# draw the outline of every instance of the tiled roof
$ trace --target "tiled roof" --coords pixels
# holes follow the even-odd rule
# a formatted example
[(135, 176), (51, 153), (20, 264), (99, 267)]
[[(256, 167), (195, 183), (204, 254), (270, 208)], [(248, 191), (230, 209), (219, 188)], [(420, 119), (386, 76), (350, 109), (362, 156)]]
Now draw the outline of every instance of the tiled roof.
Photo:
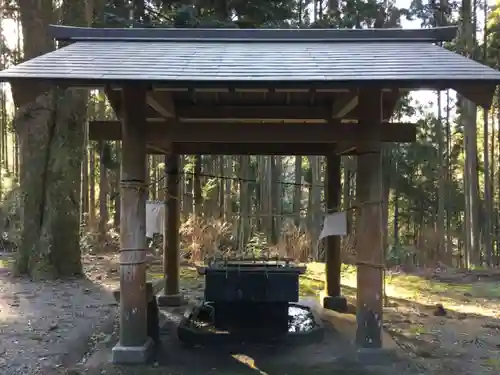
[(301, 42), (312, 42), (317, 41), (321, 42), (362, 41), (399, 41), (414, 42), (418, 41), (435, 42), (452, 41), (455, 37), (459, 28), (454, 26), (420, 29), (383, 28), (357, 29), (269, 29), (265, 28), (261, 29), (215, 28), (206, 29), (200, 28), (93, 28), (50, 25), (50, 32), (55, 39), (75, 41), (80, 40), (111, 40), (115, 41), (132, 40), (177, 41), (207, 41), (230, 42), (238, 41), (247, 42), (259, 41)]
[(274, 38), (258, 40), (254, 38), (250, 44), (239, 39), (230, 41), (204, 40), (175, 40), (149, 39), (115, 40), (94, 34), (94, 37), (82, 37), (74, 43), (0, 72), (0, 79), (44, 79), (98, 82), (125, 81), (149, 81), (157, 83), (189, 82), (193, 81), (218, 83), (231, 82), (241, 83), (264, 82), (319, 82), (336, 84), (375, 81), (413, 82), (417, 84), (458, 82), (465, 81), (476, 84), (488, 84), (500, 82), (500, 72), (418, 38), (409, 42), (399, 38), (371, 38), (337, 41), (278, 41)]

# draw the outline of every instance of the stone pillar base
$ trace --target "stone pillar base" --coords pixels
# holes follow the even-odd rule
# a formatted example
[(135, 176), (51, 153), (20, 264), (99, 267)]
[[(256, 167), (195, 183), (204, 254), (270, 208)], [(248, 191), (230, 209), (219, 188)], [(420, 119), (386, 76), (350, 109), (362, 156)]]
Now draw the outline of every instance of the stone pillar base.
[(179, 293), (180, 294), (171, 294), (167, 295), (165, 294), (161, 294), (157, 297), (158, 305), (158, 306), (163, 307), (177, 307), (186, 304), (186, 300), (184, 299), (183, 295)]
[(348, 306), (346, 298), (342, 296), (327, 296), (324, 292), (320, 292), (320, 300), (323, 307), (324, 308), (330, 310), (336, 311), (342, 313), (346, 313), (348, 310)]
[(119, 343), (112, 348), (112, 364), (143, 364), (148, 362), (152, 353), (153, 349), (153, 341), (149, 337), (143, 346), (123, 346)]

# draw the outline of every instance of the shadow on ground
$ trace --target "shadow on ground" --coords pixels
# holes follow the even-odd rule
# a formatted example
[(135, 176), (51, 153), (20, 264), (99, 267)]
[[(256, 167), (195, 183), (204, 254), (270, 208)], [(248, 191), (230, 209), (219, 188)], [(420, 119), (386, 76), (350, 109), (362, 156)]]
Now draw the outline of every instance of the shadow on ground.
[(157, 357), (158, 364), (168, 366), (170, 371), (173, 368), (180, 368), (196, 359), (194, 366), (190, 368), (189, 374), (201, 373), (202, 369), (211, 369), (208, 373), (251, 374), (262, 372), (268, 374), (302, 374), (306, 372), (323, 373), (319, 370), (327, 368), (330, 372), (335, 368), (344, 371), (349, 370), (353, 375), (362, 374), (360, 366), (347, 359), (354, 354), (346, 344), (344, 339), (333, 327), (325, 327), (327, 331), (323, 339), (318, 342), (307, 344), (276, 344), (222, 345), (215, 347), (188, 347), (179, 342), (176, 337), (176, 325), (173, 318), (165, 325), (163, 347)]
[(0, 366), (2, 374), (27, 373), (37, 373), (37, 371), (51, 371), (61, 366), (72, 366), (79, 361), (88, 350), (93, 334), (97, 331), (103, 333), (111, 333), (115, 322), (116, 304), (109, 291), (85, 277), (54, 281), (34, 282), (27, 278), (13, 277), (10, 271), (13, 254), (2, 254), (0, 272)]
[[(493, 317), (461, 312), (459, 308), (447, 309), (445, 292), (435, 286), (431, 289), (423, 291), (427, 295), (442, 296), (447, 313), (445, 317), (434, 316), (435, 306), (421, 303), (427, 299), (412, 301), (400, 298), (390, 298), (390, 305), (385, 308), (384, 328), (410, 358), (386, 367), (372, 368), (362, 367), (355, 359), (351, 342), (344, 337), (339, 336), (339, 332), (352, 338), (356, 328), (354, 315), (333, 327), (327, 327), (324, 342), (298, 347), (269, 346), (211, 347), (186, 347), (178, 341), (174, 318), (163, 330), (163, 345), (157, 354), (155, 363), (146, 366), (122, 367), (108, 364), (111, 351), (111, 344), (90, 359), (88, 374), (127, 375), (201, 375), (216, 374), (229, 375), (262, 374), (274, 375), (339, 374), (364, 375), (381, 372), (385, 375), (414, 373), (438, 375), (496, 374), (500, 373), (500, 321)], [(182, 267), (181, 290), (192, 300), (200, 300), (203, 295), (203, 280), (192, 267)], [(315, 298), (324, 287), (323, 281), (301, 278), (301, 295)], [(469, 298), (467, 290), (460, 290), (456, 296), (466, 297), (464, 302), (470, 306), (481, 301), (475, 297), (475, 292)], [(343, 285), (343, 292), (351, 302), (355, 301), (356, 289)], [(161, 270), (159, 266), (150, 269), (150, 276), (161, 275)], [(484, 304), (490, 303), (485, 299)]]
[(330, 325), (325, 325), (325, 334), (323, 340), (307, 344), (296, 343), (292, 344), (263, 344), (217, 345), (202, 347), (194, 347), (183, 344), (177, 339), (177, 325), (181, 318), (183, 310), (178, 309), (165, 312), (168, 319), (162, 329), (162, 345), (157, 351), (151, 364), (143, 366), (114, 366), (109, 363), (111, 348), (109, 347), (103, 356), (102, 351), (98, 358), (91, 358), (86, 365), (86, 373), (93, 374), (105, 373), (109, 375), (179, 375), (183, 374), (196, 375), (209, 375), (213, 374), (230, 375), (262, 374), (273, 375), (333, 375), (337, 374), (366, 375), (377, 373), (392, 374), (400, 374), (402, 370), (409, 374), (409, 365), (403, 361), (396, 360), (380, 368), (363, 366), (357, 359), (354, 347), (343, 334)]

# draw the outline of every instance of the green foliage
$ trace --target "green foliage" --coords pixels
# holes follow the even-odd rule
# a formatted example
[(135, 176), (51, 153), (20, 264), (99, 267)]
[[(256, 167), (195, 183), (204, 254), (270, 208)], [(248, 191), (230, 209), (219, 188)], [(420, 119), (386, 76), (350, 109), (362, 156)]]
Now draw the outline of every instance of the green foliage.
[(266, 251), (268, 251), (269, 247), (266, 235), (262, 233), (256, 232), (249, 240), (246, 246), (246, 253), (251, 256), (258, 257), (264, 256)]
[(185, 173), (189, 174), (194, 173), (195, 163), (195, 157), (193, 156), (189, 156), (185, 158), (184, 169), (183, 167)]
[(216, 178), (211, 178), (207, 179), (202, 189), (202, 197), (204, 200), (208, 200), (212, 195), (218, 185), (218, 179)]

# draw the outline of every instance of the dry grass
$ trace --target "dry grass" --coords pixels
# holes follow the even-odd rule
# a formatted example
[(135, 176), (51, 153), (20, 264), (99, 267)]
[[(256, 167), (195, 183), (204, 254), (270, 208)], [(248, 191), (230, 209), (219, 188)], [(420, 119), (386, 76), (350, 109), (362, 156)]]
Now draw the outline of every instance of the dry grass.
[(279, 256), (293, 259), (300, 262), (305, 262), (311, 259), (311, 239), (309, 233), (305, 232), (301, 232), (299, 228), (291, 221), (286, 221), (281, 232), (281, 237), (278, 243), (274, 248), (274, 250)]
[(189, 259), (193, 263), (203, 263), (210, 258), (224, 255), (232, 250), (234, 244), (234, 240), (232, 236), (233, 228), (231, 224), (219, 219), (207, 219), (190, 215), (187, 220), (182, 223), (180, 228), (181, 242), (181, 246), (184, 252), (184, 257)]
[(114, 227), (110, 227), (105, 234), (101, 234), (97, 232), (93, 231), (84, 231), (82, 228), (82, 235), (80, 238), (80, 243), (82, 252), (87, 253), (99, 254), (114, 253), (118, 253), (120, 248), (120, 237), (118, 233)]
[(268, 244), (264, 234), (255, 232), (250, 238), (248, 243), (241, 248), (238, 245), (239, 241), (236, 226), (231, 223), (218, 219), (190, 216), (181, 225), (180, 230), (181, 242), (184, 258), (188, 259), (191, 263), (205, 263), (212, 258), (260, 252), (252, 247), (265, 247), (268, 255), (273, 257), (277, 256), (290, 258), (301, 262), (305, 262), (311, 259), (312, 251), (311, 239), (308, 233), (300, 230), (293, 222), (285, 220), (278, 243), (273, 246)]
[[(474, 304), (480, 304), (481, 300), (500, 299), (500, 288), (498, 284), (486, 281), (462, 282), (460, 273), (451, 281), (444, 281), (443, 277), (452, 271), (445, 271), (439, 280), (435, 280), (426, 273), (420, 275), (401, 273), (389, 273), (386, 279), (386, 290), (388, 295), (397, 298), (403, 298), (415, 301), (434, 303), (435, 301), (459, 308), (465, 303), (470, 305), (469, 300), (475, 300)], [(219, 219), (205, 218), (190, 216), (181, 224), (180, 231), (182, 256), (192, 264), (206, 263), (210, 259), (214, 257), (240, 254), (249, 249), (242, 250), (238, 248), (237, 228), (230, 223)], [(268, 255), (286, 257), (301, 262), (308, 262), (312, 257), (311, 235), (297, 227), (291, 220), (285, 220), (278, 243), (274, 246), (268, 246), (266, 242), (260, 245), (269, 248)], [(86, 254), (117, 254), (119, 247), (119, 234), (111, 227), (104, 238), (94, 233), (88, 233), (82, 236), (82, 248)], [(307, 295), (317, 294), (323, 287), (324, 277), (324, 263), (309, 262), (306, 274), (301, 280), (302, 294)], [(347, 264), (342, 267), (342, 283), (352, 288), (356, 287), (356, 268)], [(349, 260), (354, 254), (354, 240), (352, 236), (347, 236), (343, 242), (343, 258)], [(158, 270), (150, 269), (152, 274), (162, 274), (161, 266), (157, 265)], [(11, 209), (15, 218), (18, 211), (14, 203)], [(12, 202), (19, 201), (13, 190)]]

